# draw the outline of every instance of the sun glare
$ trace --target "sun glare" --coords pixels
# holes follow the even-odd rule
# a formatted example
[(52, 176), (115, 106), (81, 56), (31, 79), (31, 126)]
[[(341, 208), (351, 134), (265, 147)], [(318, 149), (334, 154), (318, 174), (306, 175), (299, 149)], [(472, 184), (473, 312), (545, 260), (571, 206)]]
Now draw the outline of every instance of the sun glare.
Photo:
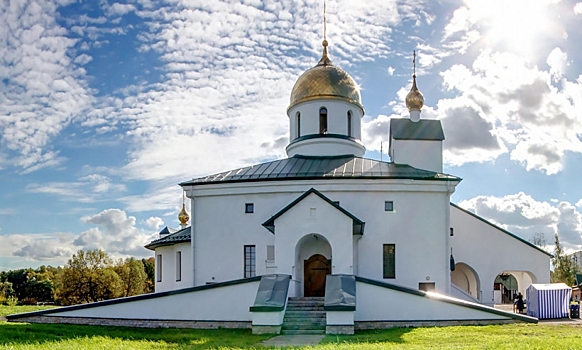
[(484, 24), (483, 29), (484, 38), (489, 45), (496, 46), (504, 50), (526, 55), (534, 54), (540, 42), (541, 38), (548, 34), (552, 27), (551, 14), (552, 5), (556, 1), (548, 0), (491, 0), (487, 1), (477, 0), (471, 0), (467, 2), (478, 22)]

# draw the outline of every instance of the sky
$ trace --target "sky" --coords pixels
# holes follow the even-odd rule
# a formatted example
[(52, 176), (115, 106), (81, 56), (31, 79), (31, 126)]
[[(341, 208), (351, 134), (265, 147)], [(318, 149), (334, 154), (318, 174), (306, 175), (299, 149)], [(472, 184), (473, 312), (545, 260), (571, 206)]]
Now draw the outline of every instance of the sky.
[[(143, 247), (165, 226), (177, 228), (182, 199), (180, 182), (214, 173), (285, 157), (289, 128), (286, 112), (293, 83), (305, 70), (315, 65), (321, 56), (323, 33), (323, 2), (319, 0), (128, 0), (122, 3), (109, 0), (0, 0), (0, 266), (0, 270), (63, 264), (79, 249), (103, 249), (115, 258), (154, 256)], [(426, 99), (421, 118), (442, 120), (444, 132), (444, 172), (463, 178), (451, 201), (527, 240), (541, 234), (552, 251), (555, 232), (568, 251), (581, 250), (582, 238), (582, 58), (582, 1), (572, 0), (329, 0), (327, 4), (327, 37), (331, 61), (348, 72), (360, 86), (365, 112), (362, 141), (368, 158), (388, 160), (389, 119), (409, 116), (403, 101), (412, 84), (412, 50), (417, 50), (417, 84)]]

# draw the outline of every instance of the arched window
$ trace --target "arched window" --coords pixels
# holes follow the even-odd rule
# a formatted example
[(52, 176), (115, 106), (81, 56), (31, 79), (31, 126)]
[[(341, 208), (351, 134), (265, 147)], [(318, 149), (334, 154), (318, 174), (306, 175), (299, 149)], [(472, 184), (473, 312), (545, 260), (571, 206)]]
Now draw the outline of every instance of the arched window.
[(319, 111), (319, 133), (322, 134), (326, 134), (327, 132), (327, 110), (325, 107), (321, 107)]
[(351, 111), (348, 111), (347, 114), (347, 132), (349, 137), (352, 137), (352, 115)]
[(296, 132), (297, 138), (301, 137), (301, 117), (300, 112), (297, 112), (296, 119)]

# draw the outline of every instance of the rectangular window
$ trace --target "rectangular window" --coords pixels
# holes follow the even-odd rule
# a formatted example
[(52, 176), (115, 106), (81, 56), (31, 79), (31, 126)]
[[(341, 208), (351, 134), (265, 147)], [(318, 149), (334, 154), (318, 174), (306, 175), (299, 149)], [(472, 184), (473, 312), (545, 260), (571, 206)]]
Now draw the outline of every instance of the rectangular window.
[(454, 228), (451, 227), (450, 230), (450, 236), (454, 236)]
[(254, 213), (254, 204), (252, 203), (245, 203), (245, 213)]
[(267, 258), (266, 260), (271, 262), (275, 260), (275, 246), (273, 245), (268, 245), (267, 248)]
[(176, 281), (181, 281), (181, 262), (182, 264), (181, 257), (181, 251), (177, 251), (179, 252), (176, 252)]
[(244, 277), (247, 278), (256, 276), (256, 249), (255, 245), (245, 245), (244, 248)]
[(395, 244), (383, 244), (383, 278), (395, 278)]
[(160, 254), (156, 256), (156, 266), (157, 282), (162, 282), (162, 255)]
[(435, 290), (435, 283), (433, 282), (423, 282), (419, 283), (419, 290), (427, 292), (434, 292)]
[(385, 211), (392, 211), (394, 210), (393, 201), (385, 201)]

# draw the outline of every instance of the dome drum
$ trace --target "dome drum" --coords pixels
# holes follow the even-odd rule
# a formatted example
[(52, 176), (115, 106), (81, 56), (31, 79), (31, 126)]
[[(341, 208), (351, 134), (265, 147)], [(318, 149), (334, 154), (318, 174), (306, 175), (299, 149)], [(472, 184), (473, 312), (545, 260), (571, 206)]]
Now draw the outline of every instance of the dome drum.
[(328, 156), (351, 155), (358, 157), (362, 157), (365, 152), (365, 148), (362, 143), (354, 139), (344, 135), (330, 134), (324, 135), (307, 135), (291, 142), (286, 148), (286, 152), (290, 158), (296, 155), (311, 156)]
[(361, 139), (361, 120), (363, 116), (362, 110), (356, 106), (345, 101), (329, 99), (320, 99), (318, 100), (306, 101), (289, 109), (288, 113), (290, 120), (290, 142), (302, 136), (313, 134), (320, 134), (320, 121), (319, 116), (321, 108), (325, 108), (327, 113), (327, 123), (325, 127), (326, 132), (324, 133), (345, 135), (357, 139)]

